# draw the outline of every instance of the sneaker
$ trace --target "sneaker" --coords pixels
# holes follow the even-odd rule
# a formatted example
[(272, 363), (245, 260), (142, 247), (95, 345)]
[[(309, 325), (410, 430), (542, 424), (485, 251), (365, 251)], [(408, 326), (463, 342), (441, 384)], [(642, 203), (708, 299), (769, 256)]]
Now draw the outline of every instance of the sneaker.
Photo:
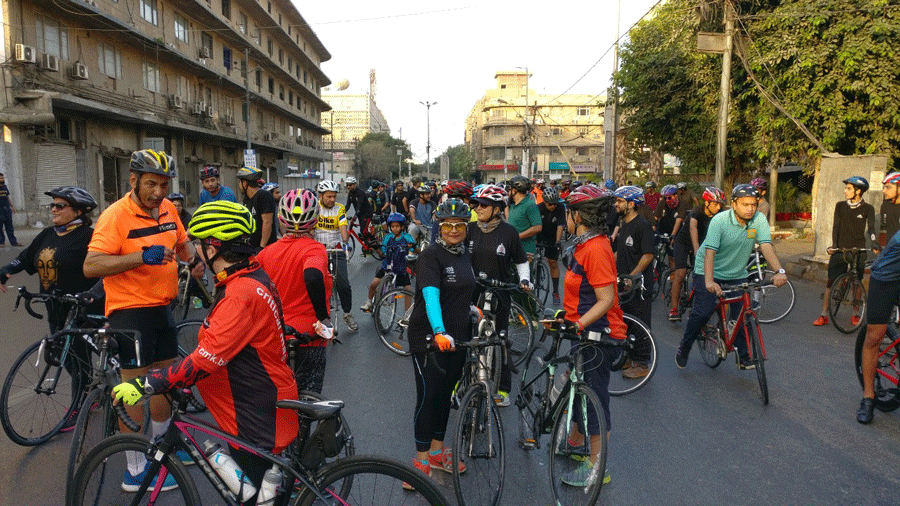
[(860, 321), (860, 317), (858, 316), (853, 316), (851, 319), (851, 324), (852, 326), (856, 326), (859, 325)]
[(668, 320), (671, 322), (678, 322), (682, 321), (682, 319), (681, 315), (677, 309), (671, 309), (668, 316)]
[(649, 369), (646, 365), (642, 364), (635, 364), (627, 370), (622, 370), (622, 376), (627, 379), (635, 379), (644, 377), (649, 374)]
[(684, 369), (687, 363), (688, 353), (684, 352), (680, 349), (676, 352), (676, 356), (675, 358), (676, 364), (679, 369)]
[(815, 326), (821, 326), (828, 325), (829, 323), (829, 319), (827, 316), (821, 315), (813, 322), (814, 327)]
[(186, 451), (182, 450), (176, 450), (176, 458), (180, 460), (183, 465), (188, 466), (196, 464), (196, 463), (193, 459)]
[[(588, 487), (594, 484), (598, 476), (598, 470), (589, 461), (585, 461), (579, 466), (568, 473), (564, 474), (561, 478), (562, 483), (575, 487)], [(611, 478), (607, 470), (605, 471), (602, 481), (603, 485), (611, 482)]]
[(352, 332), (358, 331), (358, 325), (350, 313), (346, 313), (343, 315), (343, 319), (348, 329)]
[(565, 442), (561, 440), (557, 446), (554, 453), (558, 456), (567, 456), (572, 460), (580, 462), (585, 462), (589, 460), (590, 454), (587, 447), (583, 444), (580, 445), (567, 440)]
[[(144, 470), (136, 476), (132, 476), (127, 469), (123, 474), (123, 481), (121, 487), (124, 492), (137, 492), (145, 479), (150, 465), (150, 461), (146, 461)], [(171, 490), (177, 488), (178, 486), (172, 474), (167, 474), (166, 478), (162, 487), (161, 491)], [(156, 486), (158, 478), (158, 474), (151, 482), (147, 490), (153, 490)]]
[(366, 303), (361, 306), (360, 305), (360, 310), (366, 313), (367, 313), (371, 312), (373, 305), (372, 301), (367, 301)]
[[(431, 468), (441, 470), (447, 473), (453, 473), (452, 462), (452, 450), (446, 447), (436, 453), (429, 451), (428, 454), (428, 462)], [(460, 475), (466, 471), (466, 466), (464, 462), (461, 461), (458, 463)]]
[(739, 362), (739, 368), (742, 370), (752, 370), (756, 368), (755, 362), (749, 358), (742, 358)]
[(63, 425), (59, 432), (64, 433), (74, 430), (77, 421), (79, 410), (78, 409), (74, 409)]
[(862, 424), (868, 424), (872, 422), (874, 413), (874, 399), (864, 397), (861, 402), (859, 408), (856, 413), (857, 417), (857, 421)]
[(553, 304), (558, 306), (559, 305), (561, 304), (561, 300), (559, 294), (557, 293), (553, 293)]
[[(424, 473), (427, 477), (431, 478), (431, 467), (427, 461), (414, 458), (413, 460), (413, 464), (416, 469)], [(403, 482), (402, 487), (407, 490), (414, 490), (414, 488), (406, 482)]]
[(499, 392), (492, 397), (497, 407), (505, 407), (510, 406), (511, 402), (508, 393), (504, 392)]

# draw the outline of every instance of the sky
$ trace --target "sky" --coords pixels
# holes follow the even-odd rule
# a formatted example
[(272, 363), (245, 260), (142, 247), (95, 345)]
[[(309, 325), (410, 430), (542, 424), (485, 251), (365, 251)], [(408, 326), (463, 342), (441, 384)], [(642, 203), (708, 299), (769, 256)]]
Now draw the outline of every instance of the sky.
[[(495, 87), (495, 71), (527, 67), (531, 77), (529, 84), (533, 92), (549, 94), (573, 93), (593, 95), (603, 93), (609, 87), (615, 53), (610, 49), (616, 38), (617, 0), (532, 2), (471, 2), (452, 0), (397, 0), (378, 2), (356, 0), (307, 2), (293, 0), (299, 11), (333, 57), (321, 67), (334, 84), (346, 78), (350, 84), (347, 92), (362, 93), (368, 89), (369, 69), (376, 70), (376, 102), (390, 126), (392, 135), (408, 140), (416, 161), (425, 161), (428, 132), (426, 107), (419, 102), (437, 102), (430, 109), (431, 159), (451, 146), (463, 143), (465, 119), (474, 104), (487, 90)], [(621, 5), (621, 31), (622, 35), (655, 4), (657, 0), (625, 0)]]

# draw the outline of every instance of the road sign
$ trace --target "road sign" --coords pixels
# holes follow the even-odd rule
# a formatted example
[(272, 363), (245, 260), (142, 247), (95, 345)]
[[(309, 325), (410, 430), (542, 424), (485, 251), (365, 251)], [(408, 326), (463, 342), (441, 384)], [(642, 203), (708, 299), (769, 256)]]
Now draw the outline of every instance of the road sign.
[(256, 154), (254, 149), (244, 149), (244, 166), (250, 168), (258, 168)]

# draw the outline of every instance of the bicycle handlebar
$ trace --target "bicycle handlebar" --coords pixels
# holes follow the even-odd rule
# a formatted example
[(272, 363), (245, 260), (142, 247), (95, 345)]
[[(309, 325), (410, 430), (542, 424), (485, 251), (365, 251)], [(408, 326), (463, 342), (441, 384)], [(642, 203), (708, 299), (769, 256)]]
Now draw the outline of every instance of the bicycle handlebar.
[(774, 286), (774, 283), (770, 281), (758, 281), (752, 282), (748, 281), (734, 285), (726, 284), (720, 284), (720, 288), (721, 288), (723, 292), (738, 291), (748, 291), (752, 289)]
[(61, 303), (72, 304), (84, 307), (88, 304), (75, 296), (67, 294), (35, 293), (30, 292), (24, 287), (19, 287), (14, 309), (15, 312), (18, 308), (22, 299), (26, 300), (25, 308), (29, 315), (37, 319), (44, 319), (42, 315), (33, 310), (31, 306), (33, 300), (37, 300), (45, 303), (50, 300), (55, 300)]
[(113, 407), (117, 415), (130, 431), (134, 432), (138, 432), (141, 430), (141, 426), (132, 419), (128, 414), (123, 404), (121, 402), (113, 404)]

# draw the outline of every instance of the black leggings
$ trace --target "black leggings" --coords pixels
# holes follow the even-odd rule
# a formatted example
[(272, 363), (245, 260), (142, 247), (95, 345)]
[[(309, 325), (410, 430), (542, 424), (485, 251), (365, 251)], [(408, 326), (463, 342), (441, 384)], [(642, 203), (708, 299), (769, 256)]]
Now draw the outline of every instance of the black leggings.
[(429, 451), (432, 440), (444, 441), (449, 416), (451, 395), (462, 374), (462, 369), (466, 359), (466, 352), (462, 350), (443, 353), (435, 351), (433, 359), (444, 372), (439, 371), (428, 357), (428, 352), (412, 353), (417, 395), (414, 414), (414, 431), (416, 450), (422, 452)]

